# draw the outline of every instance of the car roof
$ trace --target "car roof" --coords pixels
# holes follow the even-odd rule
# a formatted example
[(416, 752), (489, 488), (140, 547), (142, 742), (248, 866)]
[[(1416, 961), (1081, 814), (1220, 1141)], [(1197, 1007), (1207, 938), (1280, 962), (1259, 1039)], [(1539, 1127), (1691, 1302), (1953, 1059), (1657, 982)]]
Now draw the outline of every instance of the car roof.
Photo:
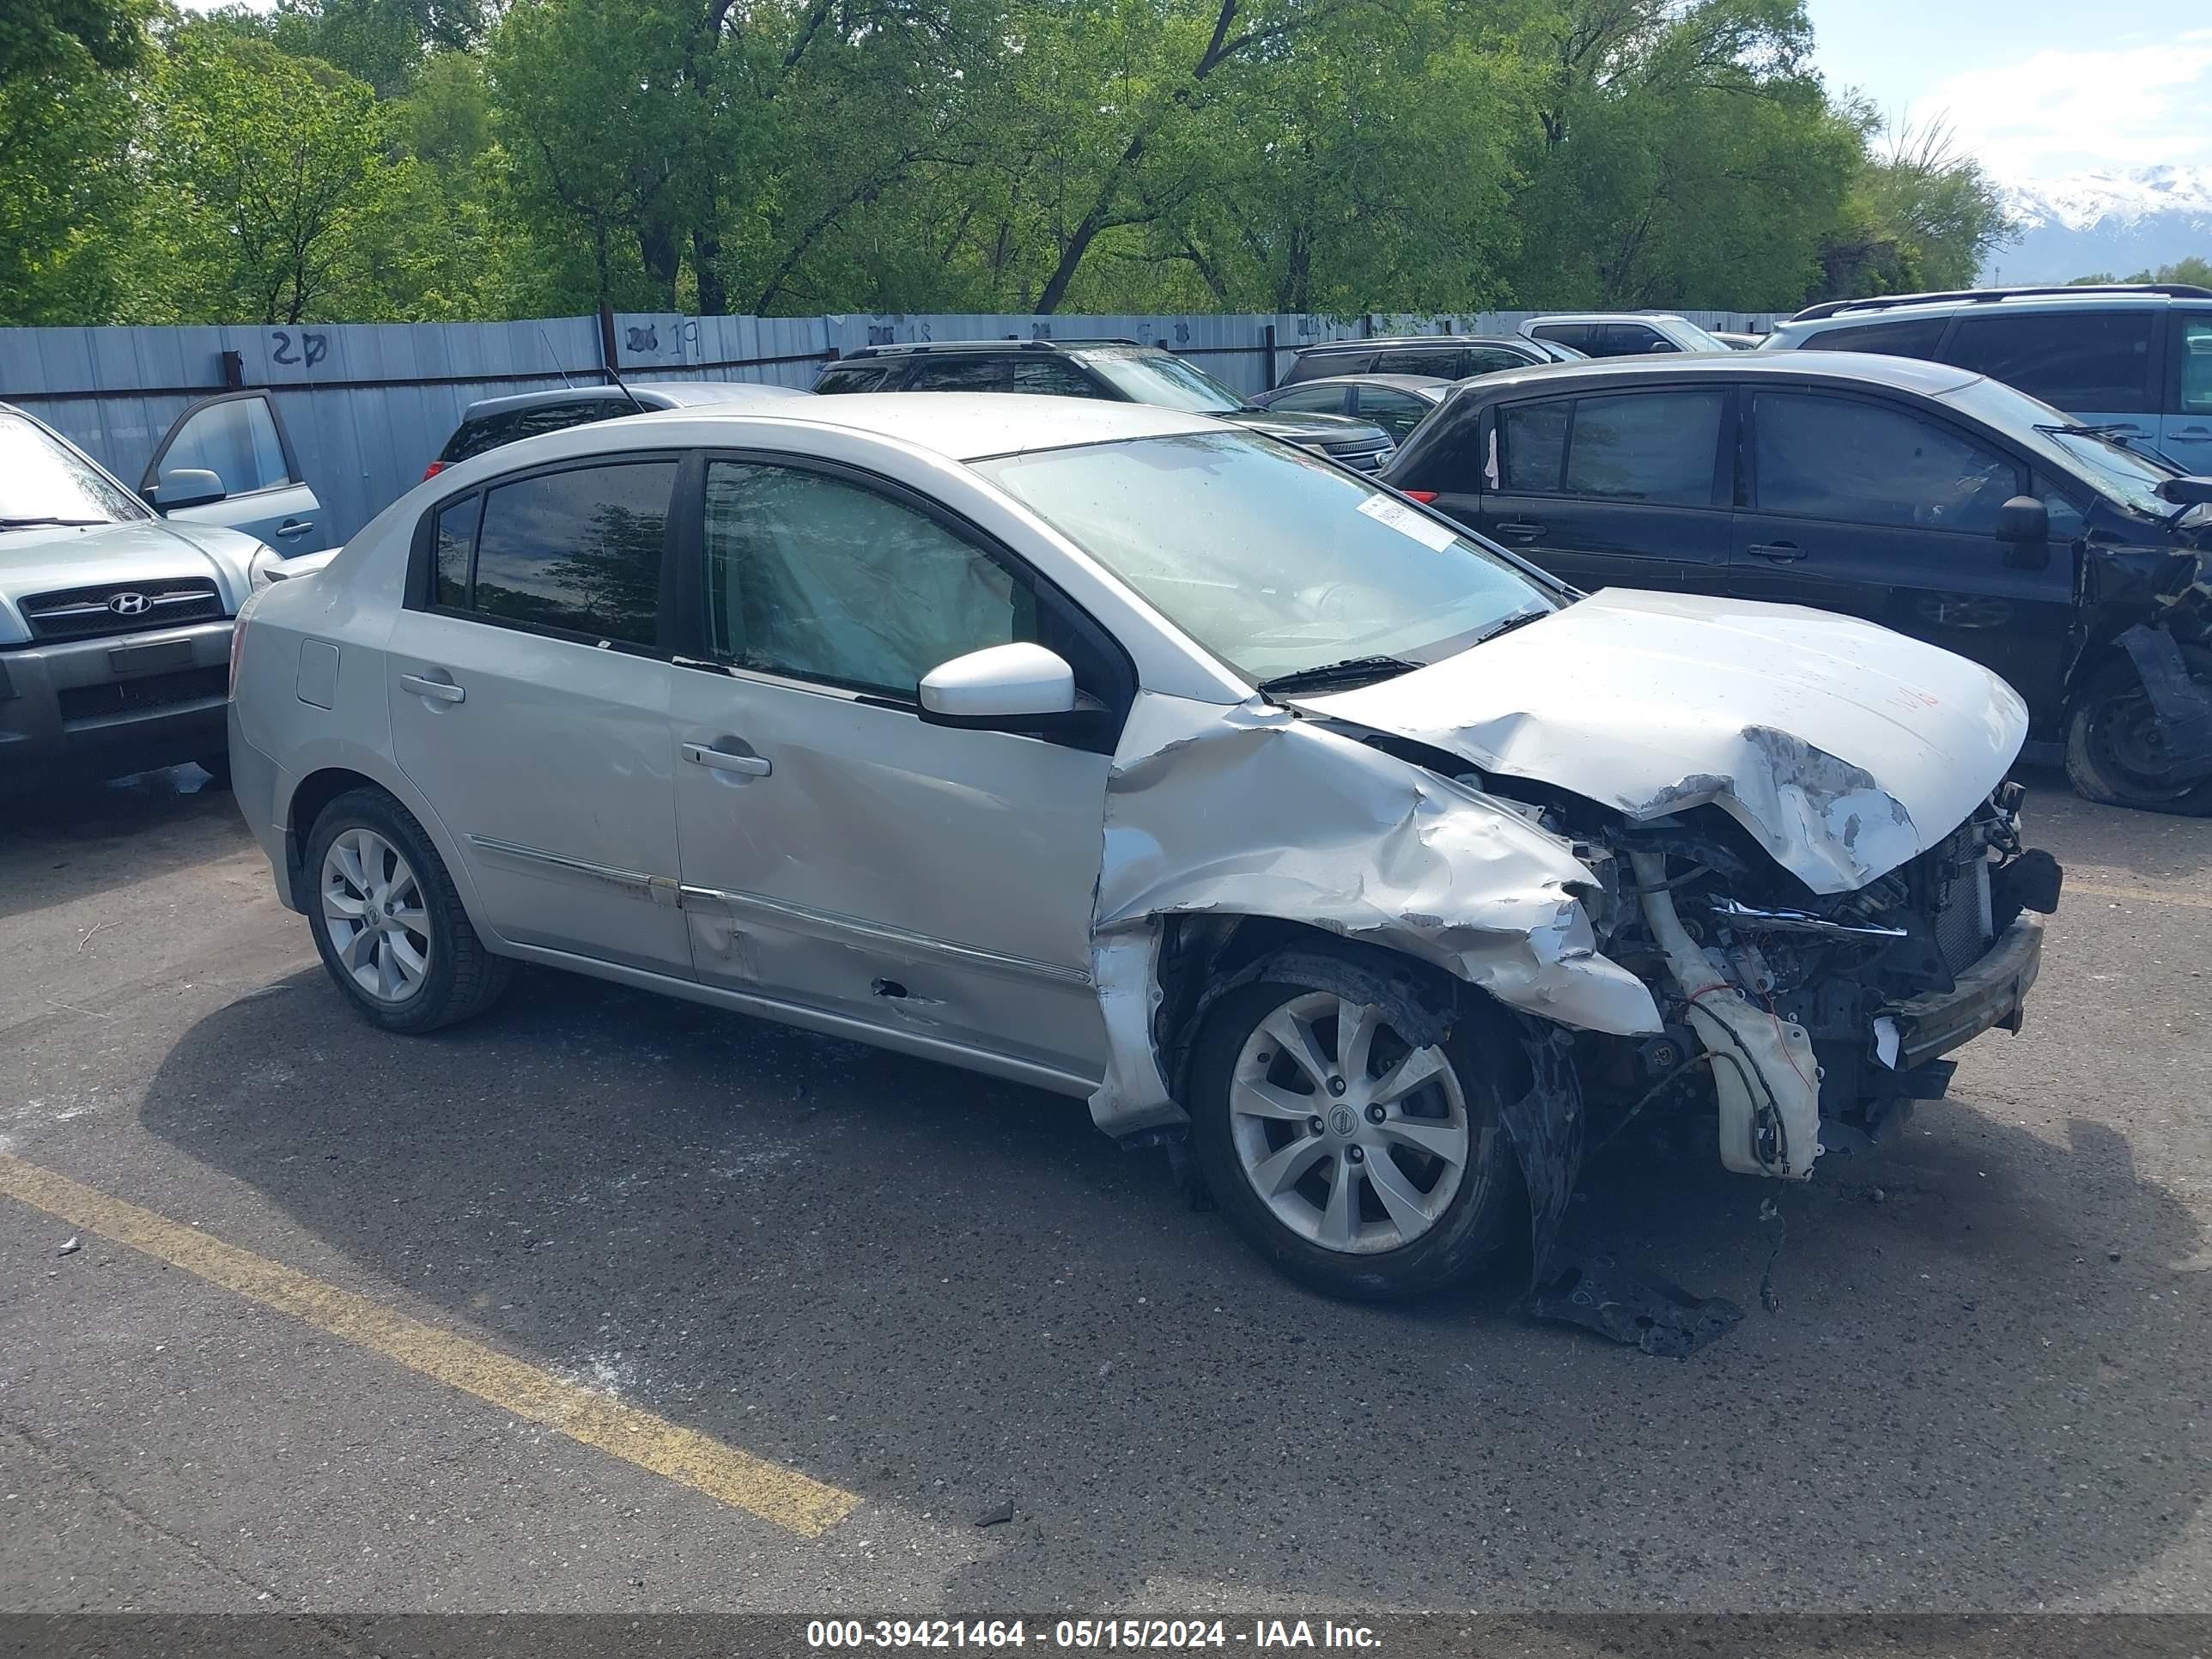
[(1962, 313), (1996, 315), (2091, 309), (2109, 311), (2162, 308), (2188, 301), (2168, 295), (2142, 293), (2101, 292), (2090, 288), (2077, 295), (2022, 294), (1979, 300), (1971, 298), (1915, 300), (1901, 295), (1893, 304), (1856, 303), (1847, 309), (1820, 317), (1785, 319), (1776, 327), (1799, 333), (1872, 322), (1924, 318), (1940, 319)]
[(1600, 323), (1619, 321), (1687, 321), (1681, 314), (1658, 311), (1601, 311), (1551, 313), (1533, 316), (1522, 325), (1524, 328), (1547, 323)]
[(1313, 378), (1274, 389), (1282, 392), (1304, 390), (1316, 386), (1363, 386), (1415, 392), (1452, 385), (1455, 382), (1449, 377), (1396, 373), (1359, 373)]
[(1379, 337), (1320, 342), (1297, 348), (1300, 354), (1430, 346), (1445, 348), (1474, 345), (1489, 345), (1526, 348), (1527, 341), (1518, 336), (1487, 334), (1441, 334), (1411, 336)]
[(1892, 387), (1933, 397), (1945, 395), (1984, 377), (1974, 372), (1931, 362), (1867, 353), (1808, 349), (1784, 353), (1674, 354), (1550, 364), (1493, 373), (1475, 380), (1486, 396), (1513, 390), (1525, 381), (1546, 388), (1564, 388), (1594, 383), (1632, 383), (1649, 380), (1808, 379)]
[(861, 392), (744, 407), (710, 406), (656, 410), (623, 418), (597, 429), (730, 416), (848, 429), (879, 435), (961, 462), (1012, 453), (1137, 438), (1229, 431), (1227, 424), (1212, 418), (1140, 404), (1068, 397), (991, 392)]
[[(696, 380), (630, 380), (626, 383), (640, 402), (652, 408), (670, 408), (726, 401), (763, 393), (774, 397), (810, 395), (793, 388), (760, 383)], [(623, 389), (612, 385), (553, 388), (483, 399), (467, 405), (462, 416), (463, 422), (532, 408), (557, 405), (578, 400), (627, 402)]]

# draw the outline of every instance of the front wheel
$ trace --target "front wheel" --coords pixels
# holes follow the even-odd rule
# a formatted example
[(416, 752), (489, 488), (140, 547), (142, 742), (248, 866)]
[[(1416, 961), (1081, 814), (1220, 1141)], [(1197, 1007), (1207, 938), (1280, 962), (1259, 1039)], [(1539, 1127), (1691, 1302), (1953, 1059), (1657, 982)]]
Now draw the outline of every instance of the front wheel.
[(1324, 1292), (1365, 1300), (1392, 1300), (1432, 1292), (1465, 1278), (1500, 1243), (1517, 1206), (1501, 1113), (1502, 1089), (1522, 1062), (1505, 1022), (1462, 1021), (1440, 1042), (1414, 1042), (1430, 1023), (1392, 981), (1346, 955), (1303, 951), (1276, 957), (1255, 981), (1226, 994), (1206, 1018), (1192, 1054), (1193, 1148), (1221, 1210), (1252, 1245), (1291, 1276)]
[(470, 922), (443, 861), (416, 821), (398, 801), (379, 789), (359, 789), (340, 795), (319, 816), (309, 837), (304, 870), (314, 884), (307, 906), (315, 943), (331, 978), (359, 1010), (386, 1030), (411, 1033), (428, 1031), (476, 1015), (498, 999), (510, 980), (513, 963), (488, 951)]
[[(2088, 678), (2073, 703), (2067, 727), (2066, 771), (2075, 791), (2087, 799), (2113, 805), (2193, 817), (2212, 816), (2212, 779), (2177, 786), (2161, 776), (2168, 758), (2163, 731), (2133, 662), (2123, 657), (2109, 662)], [(2192, 677), (2201, 683), (2212, 682), (2212, 654), (2185, 646), (2182, 653)]]

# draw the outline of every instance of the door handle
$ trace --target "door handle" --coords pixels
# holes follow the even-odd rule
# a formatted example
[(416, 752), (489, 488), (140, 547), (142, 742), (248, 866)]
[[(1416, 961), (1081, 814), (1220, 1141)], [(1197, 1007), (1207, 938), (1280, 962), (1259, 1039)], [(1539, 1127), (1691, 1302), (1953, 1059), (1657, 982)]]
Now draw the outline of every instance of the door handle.
[(1771, 562), (1782, 562), (1800, 560), (1805, 556), (1804, 550), (1794, 543), (1784, 541), (1765, 544), (1750, 544), (1746, 550), (1750, 554)]
[(1528, 539), (1541, 536), (1546, 532), (1546, 526), (1540, 522), (1515, 520), (1499, 522), (1492, 528), (1500, 535), (1518, 539)]
[(399, 683), (404, 689), (422, 696), (451, 704), (458, 704), (465, 701), (465, 694), (464, 688), (447, 680), (441, 680), (414, 674), (401, 674)]
[(279, 538), (290, 538), (309, 532), (314, 527), (312, 521), (287, 519), (276, 526), (274, 533)]
[(756, 776), (767, 776), (772, 774), (772, 764), (767, 758), (756, 755), (737, 755), (700, 744), (686, 743), (681, 746), (686, 759), (712, 769)]

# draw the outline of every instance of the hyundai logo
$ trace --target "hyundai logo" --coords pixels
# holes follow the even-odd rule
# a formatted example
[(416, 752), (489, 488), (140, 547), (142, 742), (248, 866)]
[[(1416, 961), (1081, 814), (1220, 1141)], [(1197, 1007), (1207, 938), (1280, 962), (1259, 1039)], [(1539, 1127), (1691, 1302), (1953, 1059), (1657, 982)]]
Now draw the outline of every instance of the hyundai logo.
[(145, 594), (133, 591), (126, 591), (114, 594), (107, 602), (107, 609), (119, 617), (133, 617), (144, 614), (150, 610), (152, 602)]

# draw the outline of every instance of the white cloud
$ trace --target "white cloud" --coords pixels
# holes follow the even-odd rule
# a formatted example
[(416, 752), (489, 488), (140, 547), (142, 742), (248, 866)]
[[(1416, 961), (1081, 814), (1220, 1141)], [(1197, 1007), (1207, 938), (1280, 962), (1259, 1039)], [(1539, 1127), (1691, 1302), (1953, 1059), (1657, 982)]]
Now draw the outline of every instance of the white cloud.
[(2078, 167), (2128, 168), (2168, 163), (2180, 165), (2212, 163), (2212, 29), (2188, 30), (2160, 44), (2085, 50), (2045, 50), (2013, 66), (1964, 71), (1941, 82), (1911, 104), (1908, 118), (1917, 125), (1940, 117), (1952, 126), (1960, 145), (2002, 179), (2034, 179)]

